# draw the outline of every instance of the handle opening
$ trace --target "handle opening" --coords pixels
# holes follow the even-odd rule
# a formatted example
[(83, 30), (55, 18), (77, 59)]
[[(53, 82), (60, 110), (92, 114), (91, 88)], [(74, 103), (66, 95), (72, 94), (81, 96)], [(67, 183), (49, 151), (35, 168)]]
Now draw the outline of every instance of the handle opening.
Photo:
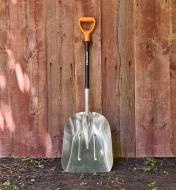
[(95, 26), (96, 22), (94, 17), (81, 17), (79, 20), (79, 25), (80, 29), (83, 33), (85, 38), (85, 41), (90, 41), (90, 36), (93, 31), (95, 28)]

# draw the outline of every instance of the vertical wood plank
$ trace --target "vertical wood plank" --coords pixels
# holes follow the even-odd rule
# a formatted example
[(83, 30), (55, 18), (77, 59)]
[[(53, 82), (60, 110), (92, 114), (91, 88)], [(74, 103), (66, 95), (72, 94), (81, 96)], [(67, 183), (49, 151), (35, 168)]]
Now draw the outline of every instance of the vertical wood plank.
[(170, 80), (171, 96), (171, 123), (173, 131), (172, 132), (172, 136), (171, 140), (172, 144), (172, 150), (174, 157), (176, 154), (176, 117), (176, 103), (175, 105), (176, 99), (176, 62), (176, 0), (170, 0), (170, 33), (169, 37), (170, 41), (170, 74), (171, 82)]
[(8, 51), (9, 60), (11, 60), (9, 67), (12, 73), (12, 85), (11, 87), (13, 91), (12, 100), (12, 108), (14, 115), (15, 126), (17, 126), (13, 135), (13, 156), (50, 156), (47, 153), (51, 143), (47, 131), (47, 118), (46, 73), (45, 44), (45, 32), (44, 34), (45, 12), (43, 1), (37, 1), (36, 3), (33, 1), (22, 1), (15, 3), (11, 2), (10, 7), (10, 33), (11, 39)]
[(114, 157), (119, 156), (123, 157), (130, 156), (135, 156), (135, 134), (134, 101), (134, 74), (133, 41), (133, 1), (127, 3), (126, 1), (112, 1), (103, 1), (102, 6), (102, 68), (103, 72), (102, 76), (103, 90), (102, 88), (103, 96), (103, 112), (110, 122), (112, 129), (112, 135), (114, 150)]
[(50, 136), (48, 132), (47, 101), (47, 84), (46, 61), (46, 51), (45, 40), (46, 34), (45, 30), (46, 26), (45, 27), (46, 17), (46, 2), (42, 0), (37, 1), (31, 0), (27, 2), (27, 49), (28, 63), (30, 68), (29, 72), (30, 82), (30, 91), (29, 108), (29, 112), (31, 119), (31, 124), (29, 136), (31, 145), (30, 146), (30, 155), (34, 157), (46, 156), (50, 157), (51, 147), (51, 143)]
[(61, 35), (62, 33), (61, 40), (62, 47), (61, 52), (62, 52), (61, 57), (61, 64), (62, 64), (60, 73), (62, 78), (60, 87), (62, 87), (61, 95), (62, 99), (60, 99), (60, 103), (62, 108), (60, 126), (60, 131), (61, 135), (59, 143), (60, 143), (60, 155), (62, 150), (62, 146), (63, 132), (64, 126), (71, 114), (75, 113), (75, 70), (74, 49), (74, 0), (70, 0), (69, 3), (63, 0), (61, 6), (62, 13), (61, 18)]
[(135, 134), (135, 98), (135, 82), (134, 59), (134, 35), (133, 31), (134, 27), (134, 20), (133, 16), (134, 12), (133, 6), (134, 2), (132, 1), (120, 1), (119, 6), (119, 13), (118, 36), (118, 43), (120, 64), (119, 69), (119, 78), (120, 108), (120, 128), (121, 156), (124, 157), (134, 157), (135, 155), (136, 144), (135, 139), (136, 139)]
[(37, 57), (39, 68), (38, 67), (39, 79), (39, 85), (38, 94), (39, 98), (38, 105), (39, 109), (38, 122), (38, 136), (39, 150), (42, 146), (44, 148), (43, 149), (39, 155), (43, 155), (47, 157), (51, 157), (52, 151), (52, 143), (50, 135), (48, 129), (49, 125), (48, 120), (48, 103), (47, 74), (47, 57), (46, 30), (46, 23), (47, 17), (46, 12), (47, 8), (46, 1), (40, 0), (39, 1), (35, 1), (35, 13), (36, 17), (35, 19), (36, 27), (36, 31), (37, 43), (38, 53)]
[(135, 106), (136, 128), (136, 152), (137, 156), (172, 156), (171, 145), (171, 139), (170, 139), (172, 130), (170, 118), (170, 69), (169, 58), (167, 49), (168, 49), (169, 17), (169, 1), (151, 0), (153, 1), (141, 0), (143, 1), (135, 0), (135, 17), (136, 21), (135, 30), (135, 77), (136, 81), (135, 98)]
[(29, 135), (29, 141), (30, 145), (29, 152), (30, 156), (38, 156), (39, 153), (40, 155), (41, 148), (39, 152), (38, 145), (39, 147), (38, 138), (38, 110), (39, 112), (38, 105), (38, 101), (39, 77), (39, 65), (37, 59), (38, 52), (37, 43), (36, 29), (35, 14), (35, 3), (34, 1), (30, 1), (28, 0), (27, 3), (26, 8), (27, 6), (26, 13), (26, 17), (27, 27), (26, 31), (27, 47), (27, 59), (29, 67), (30, 90), (29, 95), (29, 113), (31, 116), (31, 125), (30, 127), (28, 137)]
[(119, 2), (117, 1), (111, 0), (107, 2), (108, 1), (104, 0), (102, 2), (102, 59), (102, 99), (103, 113), (108, 120), (110, 124), (112, 132), (112, 136), (113, 150), (114, 156), (117, 157), (121, 155), (120, 148), (121, 148), (120, 139), (120, 94), (118, 86), (120, 79), (120, 72), (119, 74), (120, 66), (120, 61), (118, 51), (118, 36), (119, 14)]
[[(51, 141), (53, 142), (52, 153), (51, 153), (53, 157), (58, 153), (59, 149), (59, 142), (58, 138), (60, 138), (60, 125), (59, 125), (61, 115), (59, 114), (61, 109), (61, 107), (59, 103), (59, 98), (57, 97), (61, 96), (61, 92), (59, 87), (60, 63), (61, 46), (58, 42), (58, 37), (56, 23), (60, 26), (60, 15), (58, 11), (57, 6), (58, 6), (56, 1), (46, 1), (47, 5), (46, 18), (47, 16), (46, 25), (46, 35), (47, 53), (46, 51), (47, 57), (47, 77), (48, 99), (48, 126), (51, 137)], [(54, 143), (57, 144), (58, 147), (55, 146)]]
[(10, 72), (7, 65), (7, 60), (8, 60), (5, 49), (8, 45), (9, 41), (8, 37), (9, 21), (9, 2), (4, 0), (0, 2), (0, 157), (2, 157), (11, 156), (12, 148), (12, 135), (15, 126), (11, 126), (14, 124), (13, 121), (13, 116), (11, 108), (11, 100), (10, 96), (11, 92), (10, 83)]
[(55, 1), (47, 1), (47, 26), (46, 30), (47, 34), (47, 65), (48, 87), (48, 107), (49, 111), (48, 115), (49, 123), (49, 130), (53, 146), (52, 151), (52, 157), (61, 156), (63, 131), (64, 125), (69, 116), (74, 112), (75, 108), (74, 78), (74, 54), (73, 37), (74, 33), (73, 30), (74, 16), (73, 5), (73, 1), (68, 2), (64, 1)]
[(84, 1), (78, 0), (74, 2), (75, 6), (74, 7), (74, 19), (75, 17), (74, 24), (75, 46), (74, 45), (75, 52), (74, 57), (75, 55), (75, 79), (76, 101), (76, 110), (77, 112), (86, 110), (85, 109), (84, 100), (84, 64), (85, 66), (84, 59), (84, 45), (83, 40), (84, 38), (78, 26), (78, 21), (81, 16), (94, 16), (96, 19), (96, 28), (92, 35), (92, 44), (90, 48), (90, 109), (91, 111), (102, 112), (102, 97), (101, 70), (101, 1), (99, 0), (94, 0)]
[(10, 41), (9, 50), (12, 53), (8, 54), (9, 58), (13, 60), (8, 68), (11, 69), (11, 84), (12, 92), (11, 96), (12, 100), (12, 112), (14, 116), (14, 120), (16, 128), (13, 134), (13, 156), (24, 156), (29, 155), (29, 139), (28, 137), (30, 125), (29, 106), (29, 78), (28, 73), (29, 65), (27, 64), (26, 49), (26, 19), (25, 15), (26, 11), (26, 2), (19, 2), (15, 4), (10, 1), (9, 11), (10, 17), (10, 27), (9, 25), (10, 30), (9, 32), (12, 37)]

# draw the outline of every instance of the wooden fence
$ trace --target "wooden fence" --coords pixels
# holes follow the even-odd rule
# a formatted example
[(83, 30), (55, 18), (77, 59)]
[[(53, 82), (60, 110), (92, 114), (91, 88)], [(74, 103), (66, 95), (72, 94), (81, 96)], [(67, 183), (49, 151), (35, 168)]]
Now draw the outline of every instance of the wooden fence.
[(11, 156), (17, 157), (21, 156), (44, 157), (60, 157), (62, 145), (64, 123), (72, 113), (84, 110), (84, 58), (83, 37), (78, 27), (78, 17), (83, 16), (95, 16), (97, 20), (97, 27), (92, 37), (91, 58), (91, 109), (104, 114), (108, 119), (111, 125), (113, 142), (114, 156), (129, 157), (154, 156), (176, 156), (176, 0), (46, 0), (0, 0), (0, 7), (0, 157)]

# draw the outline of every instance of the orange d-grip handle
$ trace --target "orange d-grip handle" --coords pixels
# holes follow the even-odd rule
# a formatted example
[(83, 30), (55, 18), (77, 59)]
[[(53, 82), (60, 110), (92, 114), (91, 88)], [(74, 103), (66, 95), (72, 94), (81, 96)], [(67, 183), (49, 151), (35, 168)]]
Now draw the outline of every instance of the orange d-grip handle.
[[(83, 33), (85, 38), (85, 41), (90, 41), (90, 36), (93, 31), (95, 28), (96, 21), (94, 17), (80, 17), (79, 21), (79, 25), (80, 29)], [(82, 25), (84, 23), (91, 23), (91, 27), (88, 29), (84, 29)]]

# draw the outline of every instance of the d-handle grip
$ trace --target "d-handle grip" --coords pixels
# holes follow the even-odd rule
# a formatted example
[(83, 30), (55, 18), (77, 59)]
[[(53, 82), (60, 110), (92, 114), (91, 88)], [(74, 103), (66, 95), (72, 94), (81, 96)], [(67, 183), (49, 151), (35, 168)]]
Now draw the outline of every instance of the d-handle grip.
[[(85, 41), (90, 41), (90, 36), (94, 29), (95, 29), (96, 21), (94, 17), (80, 17), (79, 21), (79, 25), (80, 29), (83, 33), (84, 35)], [(91, 25), (89, 29), (87, 29), (83, 28), (83, 24), (82, 26), (83, 23), (90, 23)]]

